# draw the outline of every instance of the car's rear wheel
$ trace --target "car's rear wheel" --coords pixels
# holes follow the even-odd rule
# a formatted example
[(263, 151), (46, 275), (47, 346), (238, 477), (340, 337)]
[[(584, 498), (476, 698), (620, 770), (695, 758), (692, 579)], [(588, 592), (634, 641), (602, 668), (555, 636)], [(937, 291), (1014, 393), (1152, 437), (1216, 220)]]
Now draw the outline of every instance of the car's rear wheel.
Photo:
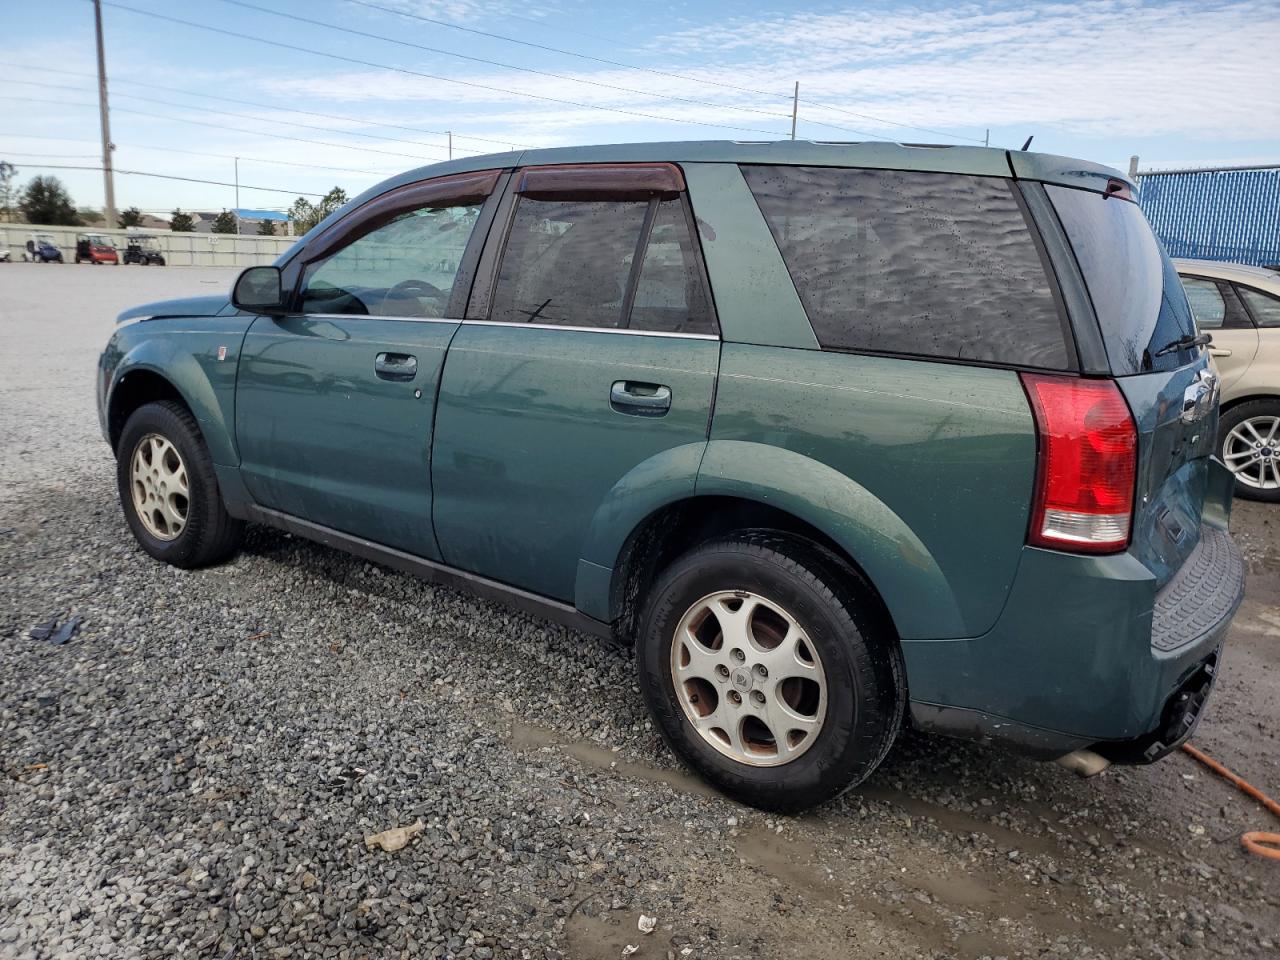
[(868, 777), (885, 756), (899, 729), (906, 696), (897, 642), (853, 570), (828, 551), (809, 542), (769, 531), (747, 531), (694, 548), (659, 575), (641, 618), (637, 654), (641, 686), (660, 733), (675, 752), (705, 779), (741, 802), (776, 811), (799, 810), (833, 798)]
[(1257, 400), (1240, 404), (1227, 411), (1221, 418), (1219, 429), (1220, 457), (1236, 477), (1235, 493), (1243, 498), (1280, 503), (1280, 400)]
[(192, 568), (217, 563), (231, 556), (238, 547), (243, 533), (243, 522), (231, 517), (225, 510), (211, 459), (193, 415), (182, 405), (171, 400), (145, 404), (128, 417), (117, 448), (117, 476), (120, 499), (128, 523), (140, 546), (155, 558), (179, 567)]

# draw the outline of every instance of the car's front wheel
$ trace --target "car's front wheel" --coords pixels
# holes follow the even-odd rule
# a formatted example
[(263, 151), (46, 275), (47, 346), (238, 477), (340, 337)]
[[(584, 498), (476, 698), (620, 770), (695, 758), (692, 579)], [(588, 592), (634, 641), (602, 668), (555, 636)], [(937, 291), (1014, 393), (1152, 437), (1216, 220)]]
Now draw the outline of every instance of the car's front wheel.
[(696, 547), (663, 572), (650, 595), (640, 625), (637, 654), (642, 691), (661, 734), (675, 752), (708, 781), (739, 801), (770, 810), (795, 811), (829, 800), (866, 779), (886, 755), (897, 734), (904, 709), (903, 671), (896, 640), (853, 571), (827, 550), (803, 540), (768, 531), (747, 531)]
[(144, 404), (127, 419), (117, 450), (117, 476), (120, 499), (127, 521), (137, 541), (151, 556), (178, 567), (191, 568), (217, 563), (231, 556), (238, 547), (243, 533), (243, 522), (231, 517), (225, 510), (210, 456), (193, 416), (184, 406), (171, 400)]
[(1236, 477), (1235, 493), (1240, 497), (1269, 502), (1280, 502), (1280, 400), (1263, 399), (1239, 404), (1222, 415), (1219, 427), (1220, 457)]

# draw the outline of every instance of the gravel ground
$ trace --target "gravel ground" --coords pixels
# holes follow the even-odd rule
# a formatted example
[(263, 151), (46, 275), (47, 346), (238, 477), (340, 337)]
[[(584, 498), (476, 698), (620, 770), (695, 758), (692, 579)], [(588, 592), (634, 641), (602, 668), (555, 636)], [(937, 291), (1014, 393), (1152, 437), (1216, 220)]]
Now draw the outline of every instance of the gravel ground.
[[(92, 365), (119, 306), (227, 283), (225, 272), (0, 264), (0, 657), (0, 957), (333, 957), (618, 958), (633, 944), (636, 958), (1016, 958), (1280, 957), (1280, 864), (1246, 856), (1237, 839), (1244, 829), (1275, 829), (1264, 810), (1180, 755), (1149, 768), (1114, 769), (1091, 781), (980, 746), (907, 734), (868, 785), (802, 818), (774, 818), (717, 797), (681, 771), (645, 719), (629, 656), (592, 639), (266, 529), (253, 529), (241, 556), (219, 569), (185, 573), (156, 564), (134, 547), (115, 501), (111, 462), (92, 412)], [(1238, 502), (1234, 527), (1250, 562), (1250, 594), (1229, 639), (1223, 676), (1197, 742), (1258, 785), (1280, 795), (1280, 510)], [(38, 622), (73, 613), (85, 617), (81, 632), (62, 647), (28, 637)], [(422, 830), (398, 853), (366, 848), (367, 834), (421, 822)], [(657, 918), (653, 933), (639, 932), (640, 916)]]

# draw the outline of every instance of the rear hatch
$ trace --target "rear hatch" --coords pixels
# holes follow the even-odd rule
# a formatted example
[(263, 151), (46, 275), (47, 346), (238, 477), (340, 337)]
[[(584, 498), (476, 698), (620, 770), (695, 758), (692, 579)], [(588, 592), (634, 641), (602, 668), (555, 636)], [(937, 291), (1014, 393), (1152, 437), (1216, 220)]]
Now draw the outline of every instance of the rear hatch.
[(1191, 342), (1198, 332), (1180, 279), (1138, 205), (1127, 197), (1127, 188), (1111, 194), (1049, 184), (1045, 188), (1072, 246), (1092, 302), (1111, 370), (1136, 422), (1138, 446), (1131, 552), (1154, 573), (1160, 586), (1169, 580), (1199, 543), (1201, 518), (1216, 435), (1218, 391), (1206, 349)]

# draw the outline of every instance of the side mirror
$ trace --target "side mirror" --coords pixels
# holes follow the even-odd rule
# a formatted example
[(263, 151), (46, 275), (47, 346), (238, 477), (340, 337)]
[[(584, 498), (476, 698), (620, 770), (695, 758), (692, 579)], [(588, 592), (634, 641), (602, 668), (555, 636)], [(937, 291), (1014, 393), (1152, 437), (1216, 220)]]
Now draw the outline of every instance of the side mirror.
[(277, 266), (255, 266), (246, 269), (239, 276), (233, 288), (231, 300), (236, 308), (249, 312), (265, 314), (280, 314), (285, 312), (281, 281), (281, 272)]

